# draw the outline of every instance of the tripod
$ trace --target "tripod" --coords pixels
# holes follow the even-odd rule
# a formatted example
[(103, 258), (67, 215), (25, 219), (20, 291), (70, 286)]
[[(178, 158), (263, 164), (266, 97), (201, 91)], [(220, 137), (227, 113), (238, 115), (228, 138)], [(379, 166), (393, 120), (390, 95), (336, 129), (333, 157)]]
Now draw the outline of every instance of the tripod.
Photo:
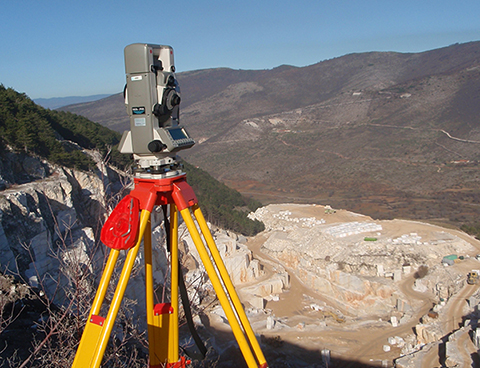
[[(178, 306), (178, 225), (180, 212), (195, 245), (233, 332), (248, 367), (268, 368), (268, 364), (265, 359), (204, 218), (193, 190), (187, 182), (185, 173), (176, 173), (169, 177), (164, 174), (152, 174), (153, 179), (134, 178), (135, 188), (117, 206), (107, 220), (102, 230), (101, 239), (111, 250), (73, 363), (72, 368), (99, 368), (128, 283), (135, 260), (143, 239), (144, 251), (146, 287), (146, 310), (148, 329), (149, 353), (149, 368), (167, 367), (172, 368), (183, 368), (191, 362), (179, 356)], [(170, 205), (170, 226), (169, 231), (171, 247), (170, 251), (171, 287), (170, 303), (154, 304), (153, 268), (152, 263), (152, 240), (150, 215), (154, 207), (159, 205)], [(122, 249), (128, 251), (107, 315), (103, 317), (99, 315), (119, 254)]]

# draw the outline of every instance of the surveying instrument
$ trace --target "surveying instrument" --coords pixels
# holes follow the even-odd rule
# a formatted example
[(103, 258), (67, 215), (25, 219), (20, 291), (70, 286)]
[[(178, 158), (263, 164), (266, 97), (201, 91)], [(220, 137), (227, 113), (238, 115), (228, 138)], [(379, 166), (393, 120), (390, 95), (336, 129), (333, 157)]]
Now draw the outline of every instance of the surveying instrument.
[[(136, 166), (134, 170), (134, 189), (120, 201), (108, 218), (101, 231), (101, 241), (111, 248), (73, 364), (72, 368), (99, 368), (135, 262), (143, 239), (146, 287), (146, 308), (149, 348), (149, 368), (183, 368), (192, 362), (179, 355), (178, 313), (179, 309), (179, 285), (183, 284), (178, 258), (178, 228), (180, 212), (223, 309), (248, 367), (269, 368), (205, 220), (194, 192), (186, 180), (186, 176), (176, 158), (176, 152), (192, 147), (195, 142), (179, 123), (180, 90), (175, 75), (173, 49), (169, 46), (136, 43), (128, 46), (124, 49), (127, 85), (124, 92), (126, 108), (130, 119), (130, 131), (124, 132), (119, 147), (120, 153), (133, 154)], [(154, 304), (154, 294), (152, 253), (151, 214), (155, 206), (161, 206), (164, 210), (164, 220), (167, 243), (170, 252), (171, 288), (170, 302)], [(121, 250), (126, 251), (126, 257), (106, 316), (101, 316), (101, 308)], [(170, 215), (167, 223), (167, 205), (170, 209)]]

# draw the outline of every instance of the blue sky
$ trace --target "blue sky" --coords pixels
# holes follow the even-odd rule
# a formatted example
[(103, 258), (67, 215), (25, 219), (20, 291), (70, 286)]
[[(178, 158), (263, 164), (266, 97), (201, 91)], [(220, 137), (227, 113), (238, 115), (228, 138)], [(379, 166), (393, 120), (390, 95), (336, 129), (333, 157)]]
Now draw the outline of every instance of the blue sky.
[(379, 51), (418, 52), (460, 43), (480, 40), (480, 0), (442, 1), (337, 0), (215, 1), (200, 0), (180, 1), (83, 0), (79, 1), (28, 0), (14, 1), (2, 0), (0, 16), (0, 83), (35, 98), (113, 94), (121, 91), (125, 82), (123, 52), (125, 45), (138, 42), (172, 45), (174, 49), (177, 72), (218, 67), (228, 67), (236, 69), (269, 69), (284, 64), (303, 66), (354, 52)]

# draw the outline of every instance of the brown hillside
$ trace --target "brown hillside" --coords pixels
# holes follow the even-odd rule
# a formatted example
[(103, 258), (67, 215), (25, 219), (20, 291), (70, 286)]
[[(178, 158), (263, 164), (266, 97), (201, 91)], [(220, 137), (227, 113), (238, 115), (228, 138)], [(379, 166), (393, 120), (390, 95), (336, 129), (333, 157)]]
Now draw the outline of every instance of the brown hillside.
[[(480, 42), (472, 42), (416, 54), (384, 53), (377, 52), (348, 55), (301, 68), (286, 66), (260, 71), (216, 69), (179, 73), (178, 77), (182, 90), (182, 122), (198, 143), (190, 150), (182, 152), (182, 156), (229, 184), (266, 202), (302, 201), (328, 203), (380, 217), (424, 218), (458, 224), (476, 219), (479, 211), (477, 204), (480, 197), (479, 177), (480, 117)], [(129, 128), (121, 94), (96, 102), (64, 108), (120, 131)]]

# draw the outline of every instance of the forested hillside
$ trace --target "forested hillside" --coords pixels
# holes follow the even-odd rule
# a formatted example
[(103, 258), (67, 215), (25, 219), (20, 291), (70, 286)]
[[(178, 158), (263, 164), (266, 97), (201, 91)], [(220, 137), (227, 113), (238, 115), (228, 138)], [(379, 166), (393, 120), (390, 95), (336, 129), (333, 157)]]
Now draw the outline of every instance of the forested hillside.
[(232, 230), (250, 236), (264, 230), (264, 224), (256, 220), (253, 221), (246, 216), (250, 211), (254, 211), (262, 205), (260, 202), (253, 199), (246, 198), (237, 191), (230, 188), (215, 179), (205, 171), (194, 167), (186, 162), (184, 162), (185, 170), (187, 174), (187, 179), (189, 183), (194, 189), (205, 217), (208, 221), (222, 228)]
[[(52, 163), (82, 170), (93, 170), (96, 164), (81, 149), (96, 149), (112, 164), (121, 169), (126, 169), (133, 162), (129, 155), (120, 154), (117, 149), (121, 134), (73, 113), (60, 111), (54, 111), (40, 107), (24, 94), (19, 93), (0, 84), (0, 151), (12, 150), (34, 156), (41, 157)], [(215, 225), (247, 235), (254, 235), (263, 229), (263, 224), (257, 221), (253, 221), (247, 218), (247, 212), (253, 211), (261, 205), (259, 202), (247, 199), (240, 194), (214, 179), (204, 171), (185, 163), (188, 179), (196, 193), (206, 218)]]
[[(0, 85), (0, 132), (2, 148), (6, 145), (17, 151), (22, 151), (32, 155), (42, 157), (53, 163), (72, 168), (87, 170), (95, 165), (93, 160), (82, 152), (80, 148), (97, 149), (104, 155), (111, 149), (111, 159), (114, 164), (122, 169), (130, 160), (115, 149), (121, 138), (120, 134), (91, 121), (86, 118), (67, 112), (47, 110), (37, 105), (24, 94), (19, 93), (12, 89)], [(69, 142), (76, 142), (81, 147), (76, 147)]]

